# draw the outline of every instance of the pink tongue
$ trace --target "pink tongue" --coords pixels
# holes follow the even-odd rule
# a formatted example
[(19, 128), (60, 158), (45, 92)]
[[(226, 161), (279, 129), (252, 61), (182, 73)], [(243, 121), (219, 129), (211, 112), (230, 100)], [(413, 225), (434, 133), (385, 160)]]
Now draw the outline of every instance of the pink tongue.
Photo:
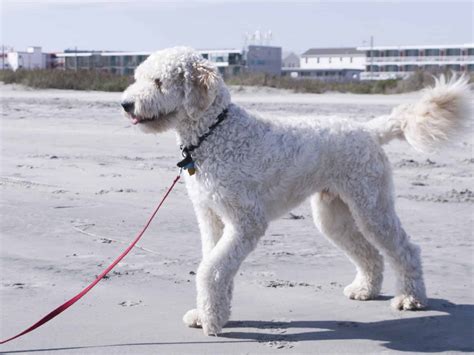
[(138, 118), (134, 117), (132, 117), (132, 124), (134, 124), (135, 125), (139, 123), (139, 122)]

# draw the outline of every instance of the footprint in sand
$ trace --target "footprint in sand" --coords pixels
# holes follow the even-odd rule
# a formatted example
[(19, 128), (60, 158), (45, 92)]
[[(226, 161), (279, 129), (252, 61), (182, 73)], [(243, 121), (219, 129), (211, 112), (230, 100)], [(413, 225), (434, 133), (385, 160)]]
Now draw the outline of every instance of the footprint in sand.
[(142, 301), (140, 300), (136, 301), (126, 300), (119, 303), (117, 304), (123, 307), (130, 307), (137, 306), (142, 304)]
[[(266, 346), (277, 349), (290, 349), (294, 347), (293, 343), (289, 339), (289, 335), (285, 333), (287, 333), (287, 329), (284, 328), (284, 324), (287, 322), (277, 321), (272, 321), (269, 325), (268, 329), (271, 333), (264, 337), (261, 342), (265, 344)], [(270, 338), (273, 340), (268, 341), (264, 340)]]

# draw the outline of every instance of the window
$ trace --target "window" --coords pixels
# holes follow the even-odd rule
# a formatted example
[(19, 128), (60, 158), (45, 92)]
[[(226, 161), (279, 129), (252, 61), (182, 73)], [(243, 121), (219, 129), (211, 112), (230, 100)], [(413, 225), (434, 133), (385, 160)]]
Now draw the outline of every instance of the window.
[(111, 56), (110, 59), (110, 64), (111, 66), (115, 66), (118, 65), (119, 60), (118, 56)]
[(229, 53), (229, 57), (228, 58), (229, 64), (238, 64), (240, 63), (242, 58), (241, 57), (240, 53)]
[(367, 51), (367, 57), (376, 57), (380, 56), (380, 55), (379, 51)]
[(425, 55), (428, 56), (439, 56), (440, 54), (440, 50), (438, 49), (426, 49), (425, 51)]
[(76, 63), (75, 59), (77, 59), (74, 57), (66, 57), (65, 60), (66, 64), (66, 68), (69, 69), (74, 69), (76, 67)]
[(452, 65), (447, 65), (447, 69), (448, 69), (456, 71), (460, 71), (461, 69), (460, 65), (456, 64)]
[[(424, 64), (423, 69), (434, 72), (438, 71), (441, 68), (437, 65), (425, 65)], [(447, 67), (449, 68), (449, 64)]]
[(458, 48), (453, 48), (451, 49), (447, 49), (446, 51), (446, 55), (449, 56), (457, 56), (461, 55), (461, 50)]
[(317, 59), (317, 63), (320, 63), (320, 57), (315, 58)]
[(340, 57), (340, 62), (342, 62), (343, 61), (343, 57)]
[(415, 50), (414, 49), (410, 50), (406, 50), (405, 53), (406, 56), (418, 56), (419, 54), (419, 50)]
[(328, 57), (328, 62), (331, 63), (332, 62), (332, 58), (330, 57)]
[(78, 66), (84, 68), (88, 67), (89, 65), (89, 58), (87, 57), (77, 57), (78, 62)]
[(350, 63), (353, 63), (353, 57), (350, 57)]

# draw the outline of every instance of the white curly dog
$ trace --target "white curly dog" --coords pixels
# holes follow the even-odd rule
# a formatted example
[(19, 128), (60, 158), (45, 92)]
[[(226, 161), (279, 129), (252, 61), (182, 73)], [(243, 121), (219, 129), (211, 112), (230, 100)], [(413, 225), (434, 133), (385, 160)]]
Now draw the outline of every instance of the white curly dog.
[(174, 128), (180, 145), (185, 148), (187, 169), (197, 171), (193, 176), (186, 176), (186, 186), (196, 212), (202, 239), (202, 261), (197, 272), (197, 308), (187, 312), (182, 320), (190, 327), (202, 327), (206, 335), (217, 335), (229, 319), (234, 277), (242, 262), (256, 246), (270, 223), (310, 197), (316, 226), (335, 244), (341, 248), (355, 265), (357, 273), (354, 281), (343, 290), (350, 299), (365, 300), (376, 298), (380, 291), (383, 277), (383, 254), (394, 267), (398, 281), (397, 294), (391, 304), (398, 310), (414, 310), (424, 308), (427, 302), (419, 250), (403, 229), (395, 211), (391, 167), (381, 145), (395, 138), (405, 139), (415, 148), (426, 151), (451, 137), (461, 126), (464, 119), (468, 117), (468, 85), (466, 79), (437, 80), (434, 87), (426, 89), (418, 103), (396, 107), (391, 114), (363, 123), (347, 120), (305, 119), (288, 122), (265, 120), (254, 116), (232, 103), (229, 91), (214, 66), (190, 48), (177, 47), (155, 52), (136, 69), (134, 83), (123, 93), (122, 106), (133, 124), (138, 124), (144, 131), (156, 133)]

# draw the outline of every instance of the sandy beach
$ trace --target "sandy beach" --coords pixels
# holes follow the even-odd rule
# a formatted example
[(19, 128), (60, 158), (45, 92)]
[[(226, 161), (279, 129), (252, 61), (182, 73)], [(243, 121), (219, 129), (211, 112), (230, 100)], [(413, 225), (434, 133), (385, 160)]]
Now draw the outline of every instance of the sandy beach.
[[(393, 167), (398, 211), (406, 230), (421, 248), (430, 309), (419, 312), (392, 311), (389, 304), (394, 291), (394, 275), (387, 264), (382, 296), (377, 300), (361, 302), (347, 299), (341, 291), (354, 278), (355, 270), (349, 260), (316, 230), (308, 202), (272, 224), (258, 247), (244, 263), (236, 279), (231, 320), (219, 337), (205, 337), (201, 330), (184, 327), (181, 316), (195, 304), (195, 274), (200, 258), (200, 238), (192, 206), (181, 180), (137, 248), (85, 297), (67, 311), (36, 331), (0, 347), (0, 352), (9, 353), (35, 352), (49, 354), (291, 354), (319, 353), (474, 352), (473, 204), (474, 200), (472, 120), (465, 135), (436, 154), (419, 154), (405, 142), (393, 142), (385, 147)], [(147, 136), (130, 125), (120, 112), (120, 93), (28, 89), (20, 86), (1, 85), (0, 248), (0, 338), (9, 337), (24, 329), (86, 286), (120, 253), (139, 231), (177, 173), (176, 163), (180, 157), (174, 133)], [(274, 89), (252, 88), (233, 88), (233, 101), (262, 116), (340, 116), (363, 121), (389, 112), (395, 105), (416, 100), (420, 93), (398, 95), (298, 94)]]

